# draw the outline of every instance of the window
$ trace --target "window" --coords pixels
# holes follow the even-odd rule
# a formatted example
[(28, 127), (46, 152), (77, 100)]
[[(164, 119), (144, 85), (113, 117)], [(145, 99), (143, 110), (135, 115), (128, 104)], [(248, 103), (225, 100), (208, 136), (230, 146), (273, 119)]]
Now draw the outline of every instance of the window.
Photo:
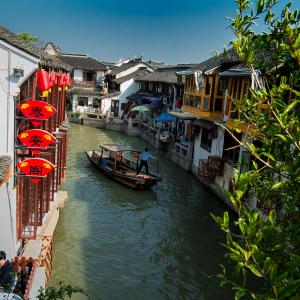
[(201, 108), (201, 100), (200, 96), (196, 96), (195, 99), (196, 97), (196, 108), (199, 109)]
[(88, 97), (78, 97), (78, 105), (81, 106), (88, 106)]
[(206, 97), (204, 98), (203, 107), (204, 110), (209, 110), (209, 99), (210, 98)]
[(184, 105), (188, 105), (188, 95), (185, 94), (184, 97)]
[(190, 101), (189, 106), (190, 106), (194, 107), (195, 101), (194, 100), (194, 96), (190, 95)]
[(157, 92), (160, 93), (162, 92), (162, 84), (159, 83), (157, 86)]
[(153, 91), (153, 82), (149, 82), (149, 91)]
[[(227, 131), (225, 131), (224, 139), (224, 143), (223, 158), (225, 161), (231, 165), (235, 165), (236, 166), (238, 162), (240, 150), (240, 147), (237, 147), (238, 145), (237, 141), (233, 139)], [(240, 141), (241, 139), (242, 134), (235, 134), (236, 138), (238, 138)]]
[(223, 100), (224, 99), (216, 98), (215, 100), (215, 104), (214, 111), (218, 112), (222, 112)]
[(143, 91), (145, 90), (145, 84), (146, 83), (142, 82), (140, 84), (140, 90)]
[(89, 81), (93, 81), (93, 74), (94, 76), (93, 72), (87, 72), (86, 75), (86, 80)]
[(128, 103), (121, 103), (121, 109), (123, 112), (125, 108), (127, 104)]
[(211, 152), (212, 141), (211, 136), (212, 138), (212, 134), (210, 134), (209, 130), (205, 128), (202, 128), (201, 140), (201, 144), (200, 144), (202, 148), (206, 149), (209, 152)]
[(210, 78), (208, 77), (206, 78), (205, 89), (205, 95), (210, 95), (210, 87), (211, 89)]
[(74, 81), (82, 81), (83, 79), (83, 73), (82, 69), (74, 69)]
[(98, 108), (101, 107), (101, 100), (98, 98), (93, 98), (93, 106), (94, 108)]

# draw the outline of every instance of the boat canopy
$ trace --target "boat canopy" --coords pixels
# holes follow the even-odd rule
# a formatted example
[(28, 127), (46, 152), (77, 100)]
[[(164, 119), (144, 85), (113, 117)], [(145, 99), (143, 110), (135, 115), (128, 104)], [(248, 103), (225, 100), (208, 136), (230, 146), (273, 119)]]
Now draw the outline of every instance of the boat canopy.
[(141, 151), (134, 150), (129, 146), (118, 145), (110, 144), (104, 144), (99, 146), (105, 150), (112, 152), (119, 152), (130, 151), (139, 152)]

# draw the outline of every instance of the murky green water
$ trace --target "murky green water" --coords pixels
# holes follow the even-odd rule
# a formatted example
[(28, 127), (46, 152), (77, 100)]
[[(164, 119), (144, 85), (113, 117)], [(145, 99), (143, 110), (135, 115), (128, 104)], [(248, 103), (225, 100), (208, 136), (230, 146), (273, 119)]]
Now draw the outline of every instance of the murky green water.
[[(67, 178), (62, 188), (68, 191), (69, 198), (61, 214), (54, 241), (54, 269), (52, 275), (52, 284), (61, 280), (83, 287), (89, 294), (91, 299), (129, 300), (142, 299), (203, 299), (207, 300), (224, 299), (232, 299), (231, 291), (219, 287), (215, 279), (209, 278), (210, 274), (216, 274), (218, 270), (218, 263), (222, 263), (224, 251), (219, 244), (224, 238), (208, 213), (222, 214), (225, 206), (192, 176), (164, 158), (165, 152), (156, 152), (148, 145), (153, 154), (159, 158), (159, 173), (163, 178), (163, 182), (159, 184), (156, 197), (154, 191), (135, 191), (121, 185), (102, 175), (90, 165), (84, 154), (84, 149), (96, 149), (100, 143), (120, 143), (142, 149), (146, 145), (141, 139), (127, 136), (118, 132), (106, 131), (72, 123), (72, 129), (69, 134)], [(157, 169), (156, 160), (150, 163), (152, 171)], [(83, 299), (83, 295), (76, 298)]]

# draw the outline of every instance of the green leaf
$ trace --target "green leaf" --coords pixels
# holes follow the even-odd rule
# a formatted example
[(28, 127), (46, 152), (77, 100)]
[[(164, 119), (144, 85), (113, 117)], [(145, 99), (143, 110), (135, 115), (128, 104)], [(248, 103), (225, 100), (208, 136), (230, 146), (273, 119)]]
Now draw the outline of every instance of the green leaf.
[(229, 215), (227, 211), (225, 211), (223, 215), (223, 226), (226, 228), (228, 228), (229, 222)]
[(239, 300), (240, 299), (246, 294), (246, 290), (242, 288), (240, 288), (236, 291), (235, 296), (235, 300)]
[(274, 156), (270, 153), (265, 152), (261, 152), (263, 153), (261, 154), (267, 157), (273, 161), (275, 161), (275, 160)]
[(299, 104), (299, 101), (295, 100), (289, 104), (286, 108), (283, 113), (283, 115), (286, 115), (292, 110)]
[(270, 257), (267, 257), (264, 263), (264, 267), (263, 270), (264, 274), (268, 273), (270, 271), (271, 267), (271, 261)]
[(284, 185), (286, 183), (282, 181), (281, 182), (275, 183), (272, 187), (272, 189), (277, 189)]
[(259, 277), (263, 277), (263, 276), (257, 268), (252, 264), (248, 265), (247, 266), (253, 274)]
[(286, 137), (287, 136), (285, 136), (282, 134), (276, 134), (274, 135), (282, 139), (283, 142), (287, 142), (288, 141)]

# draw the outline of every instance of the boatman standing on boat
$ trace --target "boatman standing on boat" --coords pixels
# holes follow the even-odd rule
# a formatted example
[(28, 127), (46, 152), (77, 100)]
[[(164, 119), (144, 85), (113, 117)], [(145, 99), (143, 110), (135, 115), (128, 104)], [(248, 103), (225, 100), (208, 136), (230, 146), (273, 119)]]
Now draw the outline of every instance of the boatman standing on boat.
[(137, 171), (137, 176), (145, 165), (146, 171), (146, 173), (147, 175), (149, 170), (148, 165), (148, 159), (151, 158), (156, 159), (156, 157), (155, 157), (149, 152), (148, 148), (145, 148), (144, 152), (142, 152), (140, 159), (141, 159), (139, 167)]

